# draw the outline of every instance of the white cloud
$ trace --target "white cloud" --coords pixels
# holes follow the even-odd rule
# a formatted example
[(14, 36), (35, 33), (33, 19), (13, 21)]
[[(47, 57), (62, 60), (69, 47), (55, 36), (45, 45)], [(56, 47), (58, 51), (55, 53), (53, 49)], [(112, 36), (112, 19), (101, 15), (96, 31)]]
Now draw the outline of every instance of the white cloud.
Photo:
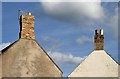
[(92, 39), (90, 37), (86, 36), (83, 36), (79, 37), (76, 41), (77, 43), (82, 44), (86, 42), (92, 42)]
[(41, 2), (101, 2), (101, 0), (38, 0)]
[[(113, 32), (114, 36), (117, 36), (118, 32), (117, 30), (118, 28), (117, 24), (118, 18), (117, 20), (118, 16), (117, 11), (116, 9), (116, 13), (117, 14), (113, 15), (110, 14), (115, 12), (108, 11), (107, 8), (102, 5), (101, 0), (94, 0), (90, 2), (91, 1), (87, 0), (84, 2), (70, 2), (68, 1), (64, 2), (64, 0), (57, 0), (59, 1), (51, 0), (46, 0), (45, 2), (42, 0), (40, 0), (44, 2), (41, 2), (42, 8), (42, 10), (38, 9), (37, 9), (38, 11), (34, 13), (38, 14), (36, 15), (40, 15), (42, 14), (50, 18), (63, 22), (67, 22), (77, 24), (79, 24), (80, 27), (89, 27), (91, 28), (95, 26), (95, 27), (97, 26), (101, 26), (103, 28), (102, 26), (106, 26), (106, 28), (109, 28), (108, 31)], [(38, 12), (41, 11), (42, 11), (42, 13)], [(81, 0), (79, 1), (84, 1), (82, 0)]]
[(4, 43), (0, 44), (0, 51), (5, 48), (11, 44), (9, 41), (8, 43)]
[[(102, 18), (104, 16), (104, 12), (100, 2), (54, 2), (50, 1), (48, 2), (41, 2), (44, 10), (46, 14), (51, 16), (57, 19), (62, 19), (60, 18), (66, 19), (64, 18), (69, 19), (70, 19), (71, 16), (71, 20), (74, 19), (79, 21), (80, 20), (84, 18), (97, 19)], [(101, 0), (97, 0), (95, 1), (99, 1)]]
[(101, 0), (101, 2), (119, 2), (120, 0)]
[(81, 61), (83, 61), (86, 57), (87, 56), (84, 57), (74, 56), (71, 54), (64, 54), (60, 52), (53, 52), (49, 51), (48, 53), (53, 60), (57, 63), (64, 63), (77, 64), (81, 63)]
[[(64, 2), (63, 0), (58, 0), (57, 2), (54, 0), (46, 0), (46, 2), (43, 1), (43, 0), (40, 1), (42, 1), (44, 2), (41, 2), (42, 7), (42, 11), (41, 9), (37, 9), (38, 11), (34, 13), (38, 13), (38, 15), (41, 15), (42, 14), (48, 17), (58, 21), (61, 22), (66, 22), (76, 24), (80, 25), (78, 26), (81, 27), (86, 27), (84, 28), (88, 27), (93, 29), (92, 30), (98, 26), (101, 26), (99, 27), (103, 29), (110, 28), (106, 30), (106, 33), (109, 33), (115, 36), (115, 39), (118, 35), (118, 12), (117, 8), (116, 11), (108, 10), (108, 8), (105, 8), (108, 7), (110, 7), (108, 6), (112, 4), (106, 3), (106, 4), (106, 7), (104, 6), (101, 4), (105, 4), (105, 3), (101, 3), (101, 0), (94, 0), (96, 1), (92, 0), (95, 2), (87, 2), (88, 1), (86, 0), (86, 2)], [(42, 13), (38, 12), (41, 11)], [(115, 5), (113, 2), (112, 6), (113, 4)]]

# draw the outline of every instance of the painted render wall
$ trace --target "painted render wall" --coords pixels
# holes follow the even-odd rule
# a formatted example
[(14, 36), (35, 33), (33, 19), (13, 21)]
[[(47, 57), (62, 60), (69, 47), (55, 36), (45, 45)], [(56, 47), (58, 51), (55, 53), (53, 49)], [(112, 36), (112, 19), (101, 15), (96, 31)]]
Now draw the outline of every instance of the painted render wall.
[(93, 51), (80, 65), (67, 77), (118, 77), (118, 65), (107, 53), (103, 50), (97, 50)]

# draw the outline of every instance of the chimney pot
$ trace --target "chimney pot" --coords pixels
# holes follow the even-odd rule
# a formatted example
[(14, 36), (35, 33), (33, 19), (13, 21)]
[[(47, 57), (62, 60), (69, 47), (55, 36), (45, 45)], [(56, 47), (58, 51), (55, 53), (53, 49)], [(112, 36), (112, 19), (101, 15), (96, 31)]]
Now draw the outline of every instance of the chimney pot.
[(32, 13), (30, 12), (28, 12), (28, 15), (32, 15)]
[(99, 30), (97, 28), (95, 31), (95, 35), (99, 35)]
[(100, 29), (100, 34), (103, 35), (103, 29)]

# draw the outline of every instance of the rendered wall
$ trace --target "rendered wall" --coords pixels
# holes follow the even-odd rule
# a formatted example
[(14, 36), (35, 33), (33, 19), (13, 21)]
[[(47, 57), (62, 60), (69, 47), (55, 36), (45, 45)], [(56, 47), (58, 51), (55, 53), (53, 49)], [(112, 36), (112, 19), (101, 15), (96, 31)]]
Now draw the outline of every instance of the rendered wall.
[(2, 57), (0, 53), (0, 79), (1, 79), (2, 75)]
[(103, 50), (96, 50), (98, 51), (93, 51), (79, 66), (67, 77), (118, 77), (118, 65), (107, 53)]
[(62, 75), (62, 73), (58, 68), (51, 60), (48, 56), (37, 43), (35, 40), (21, 39), (19, 40), (15, 43), (9, 47), (10, 48), (4, 50), (2, 56), (3, 63), (2, 64), (2, 70), (3, 68), (2, 75), (4, 77), (61, 77)]

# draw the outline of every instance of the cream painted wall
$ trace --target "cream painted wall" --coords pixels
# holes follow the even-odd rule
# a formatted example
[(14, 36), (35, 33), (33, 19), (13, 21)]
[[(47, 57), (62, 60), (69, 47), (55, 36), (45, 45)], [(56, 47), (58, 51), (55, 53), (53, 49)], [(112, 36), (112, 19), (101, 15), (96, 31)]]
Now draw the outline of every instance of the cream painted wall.
[(67, 77), (118, 77), (118, 65), (107, 53), (103, 50), (97, 50), (93, 51), (80, 65)]

